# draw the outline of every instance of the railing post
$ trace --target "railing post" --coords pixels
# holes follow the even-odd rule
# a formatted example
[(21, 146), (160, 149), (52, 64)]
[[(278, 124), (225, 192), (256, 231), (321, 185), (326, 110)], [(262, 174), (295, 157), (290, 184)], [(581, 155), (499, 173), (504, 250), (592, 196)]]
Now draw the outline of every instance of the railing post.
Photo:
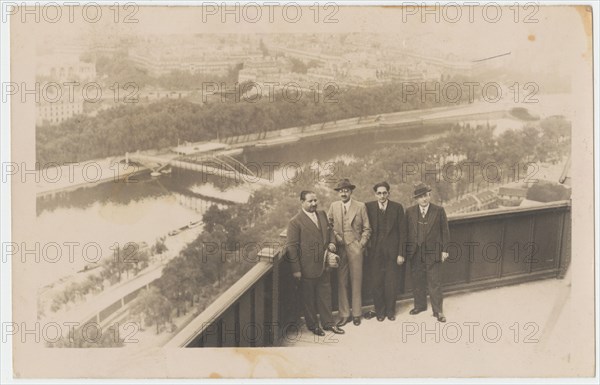
[(286, 252), (287, 232), (285, 231), (280, 234), (281, 245), (284, 245), (278, 253), (274, 262), (273, 270), (274, 290), (277, 289), (274, 298), (278, 302), (275, 302), (277, 308), (274, 312), (277, 316), (274, 320), (277, 326), (275, 329), (277, 333), (274, 342), (277, 345), (282, 345), (285, 341), (287, 332), (292, 331), (296, 332), (300, 327), (300, 305), (299, 290), (297, 281), (292, 278), (291, 265), (288, 261)]
[(265, 297), (269, 299), (269, 303), (266, 304), (268, 317), (265, 317), (264, 324), (264, 346), (274, 346), (279, 344), (280, 334), (280, 268), (280, 264), (282, 251), (271, 248), (264, 248), (258, 253), (259, 261), (269, 262), (274, 264), (273, 265), (270, 282), (265, 286), (265, 290), (269, 290)]
[[(265, 346), (274, 346), (281, 345), (285, 330), (290, 323), (297, 321), (296, 312), (296, 303), (294, 282), (291, 281), (291, 274), (289, 270), (289, 266), (285, 261), (285, 247), (277, 249), (271, 248), (262, 249), (258, 254), (260, 261), (269, 262), (273, 263), (272, 273), (269, 282), (264, 288), (269, 292), (265, 293), (268, 299), (265, 323)], [(280, 235), (285, 243), (285, 233)]]
[(570, 264), (571, 258), (571, 212), (570, 208), (564, 212), (561, 225), (562, 229), (561, 230), (562, 235), (559, 253), (559, 267), (557, 277), (561, 279), (565, 277), (567, 271)]
[(272, 334), (269, 343), (273, 346), (279, 345), (281, 333), (280, 300), (280, 281), (281, 269), (280, 271), (281, 263), (281, 251), (274, 256), (272, 274), (272, 310), (270, 322), (272, 326), (271, 331)]

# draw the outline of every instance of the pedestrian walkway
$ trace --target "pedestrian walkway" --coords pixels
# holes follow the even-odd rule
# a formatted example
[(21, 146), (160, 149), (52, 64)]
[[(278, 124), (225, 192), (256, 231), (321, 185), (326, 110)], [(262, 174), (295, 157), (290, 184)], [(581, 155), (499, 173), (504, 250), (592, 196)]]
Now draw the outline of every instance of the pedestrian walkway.
[(447, 319), (447, 323), (440, 323), (432, 315), (431, 308), (417, 315), (408, 314), (413, 306), (412, 300), (398, 301), (396, 320), (379, 322), (374, 318), (369, 320), (363, 319), (360, 327), (349, 323), (342, 328), (347, 332), (343, 335), (335, 335), (330, 332), (324, 337), (317, 337), (303, 326), (300, 331), (290, 330), (287, 334), (285, 346), (294, 347), (331, 347), (342, 346), (348, 349), (359, 349), (378, 341), (406, 346), (433, 345), (440, 347), (456, 347), (482, 344), (508, 346), (515, 342), (536, 344), (542, 346), (556, 345), (566, 335), (561, 326), (569, 297), (570, 289), (569, 279), (551, 279), (511, 286), (447, 296), (444, 300), (444, 313)]

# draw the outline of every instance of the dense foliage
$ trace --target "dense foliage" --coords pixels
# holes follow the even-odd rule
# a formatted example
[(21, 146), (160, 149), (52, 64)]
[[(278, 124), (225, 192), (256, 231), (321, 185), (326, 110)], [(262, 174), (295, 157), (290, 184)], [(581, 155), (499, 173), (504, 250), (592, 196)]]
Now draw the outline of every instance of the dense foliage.
[(327, 103), (322, 95), (316, 101), (313, 94), (305, 93), (296, 103), (278, 93), (271, 102), (266, 96), (255, 102), (242, 98), (229, 97), (222, 102), (220, 96), (211, 102), (204, 103), (201, 95), (196, 103), (186, 100), (162, 100), (152, 104), (124, 105), (101, 111), (95, 116), (77, 115), (55, 126), (44, 125), (36, 128), (36, 156), (39, 164), (74, 162), (120, 155), (137, 150), (158, 149), (175, 145), (180, 141), (204, 141), (231, 136), (263, 132), (290, 127), (302, 126), (341, 119), (440, 106), (433, 98), (428, 97), (423, 101), (420, 94), (409, 95), (398, 85), (390, 84), (373, 88), (338, 90), (333, 94), (328, 94)]

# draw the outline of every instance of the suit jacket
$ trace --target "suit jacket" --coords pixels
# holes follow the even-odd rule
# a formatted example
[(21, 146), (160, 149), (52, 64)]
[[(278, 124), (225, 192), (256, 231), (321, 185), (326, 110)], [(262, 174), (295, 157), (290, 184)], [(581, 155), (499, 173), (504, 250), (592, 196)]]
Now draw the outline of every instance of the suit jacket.
[[(433, 263), (441, 260), (441, 252), (446, 251), (450, 240), (448, 223), (446, 214), (443, 207), (430, 203), (427, 215), (427, 223), (425, 240), (422, 245), (426, 263)], [(408, 258), (412, 258), (416, 252), (418, 246), (418, 222), (421, 215), (418, 204), (408, 208), (406, 211), (408, 229), (408, 233), (406, 249)]]
[(383, 253), (383, 257), (392, 259), (395, 261), (397, 256), (405, 256), (406, 232), (406, 220), (403, 207), (400, 203), (388, 200), (386, 211), (386, 232), (380, 242), (379, 240), (380, 232), (384, 229), (379, 229), (377, 219), (379, 211), (379, 205), (378, 201), (373, 201), (366, 203), (367, 213), (372, 229), (372, 233), (369, 241), (367, 250), (370, 257), (377, 257), (376, 251)]
[[(366, 205), (362, 202), (352, 199), (347, 214), (350, 218), (352, 231), (355, 237), (364, 248), (366, 246), (371, 234), (371, 229), (369, 220), (366, 209)], [(342, 228), (343, 204), (341, 201), (336, 201), (331, 204), (327, 214), (328, 220), (332, 224), (335, 237), (339, 245), (343, 244), (343, 232)]]
[(320, 227), (319, 229), (303, 210), (302, 210), (289, 221), (287, 232), (287, 255), (290, 262), (292, 272), (300, 272), (304, 278), (316, 278), (321, 276), (325, 269), (325, 263), (324, 252), (329, 243), (335, 243), (335, 239), (329, 226), (325, 212), (319, 210), (316, 212)]

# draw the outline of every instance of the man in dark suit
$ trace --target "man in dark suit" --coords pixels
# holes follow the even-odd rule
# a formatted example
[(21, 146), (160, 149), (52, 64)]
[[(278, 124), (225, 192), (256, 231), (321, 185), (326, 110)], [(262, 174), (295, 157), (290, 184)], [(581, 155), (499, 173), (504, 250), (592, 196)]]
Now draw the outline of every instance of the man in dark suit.
[(397, 264), (402, 266), (401, 273), (404, 274), (404, 247), (406, 240), (406, 224), (403, 206), (399, 203), (389, 200), (390, 186), (386, 181), (375, 184), (373, 187), (377, 200), (366, 203), (367, 212), (372, 231), (367, 248), (367, 261), (369, 274), (370, 286), (373, 297), (375, 312), (369, 311), (364, 316), (368, 319), (376, 316), (378, 321), (383, 321), (387, 315), (389, 320), (394, 321), (396, 312), (396, 290), (398, 275)]
[(443, 303), (441, 265), (448, 257), (447, 248), (449, 241), (449, 231), (447, 218), (444, 208), (430, 203), (431, 196), (430, 194), (431, 188), (424, 183), (420, 183), (415, 188), (413, 197), (418, 203), (406, 210), (408, 233), (406, 251), (411, 263), (411, 267), (414, 301), (414, 307), (410, 312), (411, 316), (427, 310), (427, 289), (429, 293), (434, 316), (441, 322), (446, 322), (442, 307)]
[[(335, 239), (330, 228), (326, 214), (322, 211), (317, 211), (317, 195), (311, 191), (301, 191), (300, 198), (302, 207), (299, 213), (290, 220), (287, 231), (287, 253), (291, 266), (291, 270), (294, 278), (300, 281), (302, 304), (307, 328), (320, 337), (325, 335), (324, 329), (339, 334), (344, 334), (343, 330), (336, 325), (333, 319), (331, 307), (331, 295), (330, 274), (325, 255), (327, 249), (332, 252), (336, 252)], [(317, 312), (320, 316), (320, 320), (323, 328), (320, 327)]]

